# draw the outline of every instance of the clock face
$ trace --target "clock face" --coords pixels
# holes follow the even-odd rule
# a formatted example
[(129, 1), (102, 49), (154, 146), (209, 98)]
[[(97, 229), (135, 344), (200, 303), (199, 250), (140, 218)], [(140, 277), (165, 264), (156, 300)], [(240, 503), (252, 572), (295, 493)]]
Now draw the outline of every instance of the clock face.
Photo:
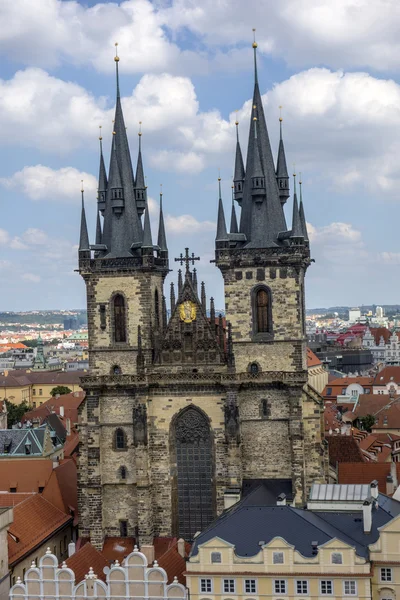
[(196, 319), (196, 304), (189, 300), (185, 301), (179, 305), (179, 312), (180, 318), (182, 321), (186, 323), (190, 323)]

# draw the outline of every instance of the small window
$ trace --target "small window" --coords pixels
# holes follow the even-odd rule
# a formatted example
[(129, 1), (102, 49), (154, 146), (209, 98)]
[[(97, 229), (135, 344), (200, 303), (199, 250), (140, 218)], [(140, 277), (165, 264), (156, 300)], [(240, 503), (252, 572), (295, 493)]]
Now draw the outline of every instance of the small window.
[(332, 595), (333, 593), (333, 582), (330, 580), (322, 580), (320, 583), (320, 587), (321, 595)]
[(122, 374), (122, 370), (121, 369), (118, 365), (114, 365), (113, 369), (112, 371), (114, 375), (120, 375)]
[(278, 580), (274, 580), (274, 593), (277, 594), (286, 594), (287, 587), (287, 583), (286, 580), (280, 579)]
[(39, 395), (42, 396), (43, 394), (43, 390), (41, 389), (39, 389)]
[(333, 388), (329, 387), (327, 389), (327, 395), (331, 395), (332, 393), (332, 389)]
[(381, 568), (380, 571), (380, 580), (383, 582), (391, 582), (393, 581), (392, 576), (392, 569), (390, 568)]
[(221, 563), (221, 553), (217, 552), (212, 552), (211, 555), (211, 563)]
[(284, 564), (284, 553), (282, 552), (273, 552), (273, 564)]
[(224, 593), (235, 593), (235, 580), (233, 579), (224, 579), (223, 582), (223, 589)]
[(356, 596), (357, 592), (357, 588), (356, 581), (352, 580), (348, 580), (347, 582), (346, 579), (343, 583), (344, 595)]
[(119, 470), (121, 480), (126, 480), (127, 476), (127, 471), (125, 466), (121, 466)]
[(210, 579), (200, 579), (200, 592), (205, 593), (211, 593), (212, 591), (212, 580)]
[(308, 590), (308, 581), (306, 580), (297, 580), (296, 583), (296, 591), (297, 595), (306, 595), (309, 593)]
[(270, 416), (270, 409), (268, 401), (265, 399), (264, 398), (261, 402), (261, 409), (262, 417), (266, 418)]
[(123, 430), (124, 429), (118, 428), (115, 432), (115, 449), (120, 450), (125, 449), (126, 447), (126, 443), (125, 434)]
[(251, 363), (250, 367), (250, 371), (251, 375), (255, 376), (258, 375), (259, 371), (259, 367), (257, 363)]
[(127, 537), (128, 533), (128, 522), (125, 520), (121, 520), (120, 523), (120, 536), (123, 537)]
[(346, 388), (342, 388), (342, 395), (345, 395), (346, 393)]
[(17, 492), (17, 488), (15, 487), (10, 487), (10, 493), (15, 493)]
[(36, 407), (36, 402), (33, 402), (32, 405), (35, 410)]
[(38, 492), (41, 493), (43, 493), (44, 489), (44, 488), (43, 486), (39, 486), (38, 488)]
[(334, 564), (343, 564), (342, 554), (336, 552), (331, 554), (331, 563)]
[(248, 594), (256, 594), (256, 580), (254, 579), (245, 579), (245, 593)]
[(36, 394), (36, 389), (34, 389), (32, 391), (34, 397)]

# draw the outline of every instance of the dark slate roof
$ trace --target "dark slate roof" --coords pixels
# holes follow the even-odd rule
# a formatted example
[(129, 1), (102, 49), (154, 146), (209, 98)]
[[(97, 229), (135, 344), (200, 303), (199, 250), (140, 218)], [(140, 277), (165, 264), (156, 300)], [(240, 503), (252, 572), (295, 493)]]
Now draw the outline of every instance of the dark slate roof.
[(369, 545), (377, 541), (379, 534), (378, 528), (390, 521), (400, 509), (400, 503), (392, 500), (389, 505), (387, 497), (379, 494), (378, 507), (373, 509), (372, 529), (370, 534), (364, 534), (363, 527), (362, 511), (344, 512), (324, 512), (295, 508), (288, 506), (271, 506), (253, 504), (252, 500), (261, 500), (264, 493), (257, 488), (256, 493), (250, 495), (226, 511), (194, 540), (191, 556), (197, 555), (199, 546), (211, 539), (217, 537), (235, 546), (235, 552), (240, 556), (255, 556), (260, 550), (260, 542), (267, 544), (276, 537), (281, 537), (305, 557), (313, 557), (313, 542), (317, 541), (320, 547), (335, 537), (355, 548), (357, 555), (367, 558)]
[(89, 241), (87, 224), (84, 203), (84, 194), (82, 189), (82, 197), (81, 218), (80, 235), (79, 250), (82, 251), (89, 250)]
[(251, 493), (251, 500), (253, 504), (276, 505), (277, 498), (281, 493), (285, 494), (287, 501), (291, 502), (293, 498), (292, 483), (292, 479), (244, 479), (242, 483), (242, 498), (247, 498)]
[(67, 431), (60, 419), (56, 413), (52, 413), (48, 415), (44, 421), (48, 423), (51, 428), (56, 432), (58, 438), (64, 443), (66, 439), (67, 435)]
[(162, 193), (160, 193), (160, 209), (159, 220), (158, 239), (157, 243), (160, 248), (161, 251), (166, 251), (168, 250), (167, 245), (165, 229), (163, 211), (162, 197)]

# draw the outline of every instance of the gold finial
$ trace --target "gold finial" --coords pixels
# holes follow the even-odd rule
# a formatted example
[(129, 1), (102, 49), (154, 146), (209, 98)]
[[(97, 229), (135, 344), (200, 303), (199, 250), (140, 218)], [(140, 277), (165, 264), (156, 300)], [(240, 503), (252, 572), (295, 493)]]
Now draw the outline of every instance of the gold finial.
[(81, 181), (81, 192), (83, 193), (84, 192), (83, 179)]
[(163, 185), (161, 182), (160, 187), (160, 196), (164, 195), (163, 194)]
[(218, 168), (218, 181), (220, 182), (221, 181), (221, 177), (220, 168)]
[(279, 120), (281, 123), (283, 119), (282, 118), (282, 108), (283, 108), (281, 104), (279, 107), (280, 115)]
[(253, 121), (257, 121), (257, 117), (255, 115), (253, 118)]
[(115, 43), (115, 48), (116, 54), (114, 58), (115, 62), (118, 62), (120, 60), (118, 54), (118, 42)]
[(99, 140), (101, 141), (103, 139), (102, 136), (102, 127), (100, 124), (99, 128), (100, 132), (99, 130)]
[(296, 177), (296, 167), (294, 162), (293, 165), (293, 177)]
[(239, 124), (237, 115), (238, 113), (238, 109), (236, 109), (236, 116), (235, 125), (238, 126), (238, 124)]
[(112, 134), (115, 135), (116, 135), (116, 133), (114, 129), (114, 125), (115, 121), (114, 118), (112, 121), (113, 125), (113, 129)]
[(256, 104), (254, 104), (253, 107), (254, 111), (256, 108)]
[(255, 34), (256, 30), (257, 29), (253, 28), (253, 42), (252, 46), (255, 50), (258, 46), (258, 43), (257, 45)]
[(141, 128), (142, 124), (142, 121), (139, 121), (139, 130), (138, 135), (139, 137), (142, 136), (142, 132)]
[(300, 171), (299, 173), (299, 183), (300, 187), (302, 183), (302, 175)]

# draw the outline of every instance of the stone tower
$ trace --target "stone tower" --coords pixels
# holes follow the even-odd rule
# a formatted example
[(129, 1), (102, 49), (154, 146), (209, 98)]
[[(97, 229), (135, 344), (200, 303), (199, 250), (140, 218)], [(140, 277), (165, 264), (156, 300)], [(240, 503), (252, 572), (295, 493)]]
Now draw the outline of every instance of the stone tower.
[(177, 260), (184, 269), (178, 272), (177, 294), (171, 283), (170, 300), (171, 312), (168, 320), (163, 285), (169, 266), (161, 195), (158, 238), (156, 246), (152, 242), (139, 132), (139, 152), (135, 176), (133, 172), (119, 94), (117, 58), (117, 100), (109, 169), (107, 177), (100, 138), (100, 167), (95, 245), (90, 245), (82, 194), (79, 270), (87, 286), (90, 373), (80, 379), (87, 396), (80, 410), (80, 452), (78, 470), (80, 534), (101, 550), (105, 537), (134, 537), (139, 545), (151, 545), (156, 536), (179, 536), (188, 540), (207, 526), (233, 496), (259, 479), (272, 481), (273, 494), (287, 491), (297, 504), (303, 502), (308, 485), (324, 479), (319, 396), (307, 386), (306, 353), (304, 323), (304, 274), (311, 261), (303, 206), (294, 192), (292, 229), (286, 227), (283, 206), (290, 194), (282, 136), (275, 170), (256, 74), (246, 167), (237, 141), (233, 197), (242, 209), (239, 222), (233, 202), (229, 234), (219, 185), (216, 263), (224, 278), (227, 316), (216, 315), (213, 298), (207, 304), (205, 284), (198, 285), (195, 261), (200, 260), (187, 247)]

